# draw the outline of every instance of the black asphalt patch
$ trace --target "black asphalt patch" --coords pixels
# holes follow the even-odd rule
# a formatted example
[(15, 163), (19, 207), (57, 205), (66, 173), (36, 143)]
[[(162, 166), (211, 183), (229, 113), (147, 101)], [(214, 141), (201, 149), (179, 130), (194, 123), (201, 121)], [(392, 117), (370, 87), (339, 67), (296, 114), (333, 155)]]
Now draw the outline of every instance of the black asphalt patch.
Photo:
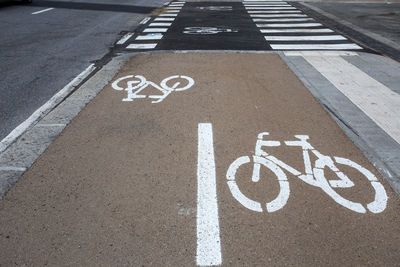
[(246, 11), (242, 3), (238, 2), (187, 2), (184, 7), (156, 49), (167, 50), (217, 50), (221, 49), (226, 50), (270, 50), (271, 48), (265, 41), (259, 30)]

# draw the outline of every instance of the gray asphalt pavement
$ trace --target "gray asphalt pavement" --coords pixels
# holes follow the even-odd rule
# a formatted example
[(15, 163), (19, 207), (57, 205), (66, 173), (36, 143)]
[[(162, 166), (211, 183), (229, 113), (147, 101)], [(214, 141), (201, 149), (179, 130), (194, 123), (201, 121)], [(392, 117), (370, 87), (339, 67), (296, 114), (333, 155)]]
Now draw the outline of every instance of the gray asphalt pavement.
[(316, 2), (311, 4), (340, 18), (366, 30), (367, 30), (379, 35), (399, 44), (400, 42), (400, 3), (358, 3), (350, 2), (352, 3), (322, 2)]
[[(121, 31), (133, 30), (143, 18), (151, 11), (151, 7), (157, 7), (166, 1), (161, 0), (139, 1), (131, 1), (125, 0), (113, 1), (109, 0), (105, 1), (41, 1), (37, 0), (32, 5), (10, 4), (0, 4), (0, 96), (0, 140), (7, 136), (11, 131), (30, 116), (37, 109), (45, 103), (55, 94), (92, 63), (103, 58), (109, 51), (110, 47), (120, 38)], [(55, 9), (35, 15), (31, 13), (55, 6)]]

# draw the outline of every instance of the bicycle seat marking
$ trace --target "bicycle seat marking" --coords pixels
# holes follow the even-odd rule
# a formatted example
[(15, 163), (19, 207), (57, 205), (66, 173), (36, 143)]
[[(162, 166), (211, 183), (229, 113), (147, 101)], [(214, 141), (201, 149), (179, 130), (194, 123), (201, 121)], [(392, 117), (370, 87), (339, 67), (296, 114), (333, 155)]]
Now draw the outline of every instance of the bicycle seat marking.
[[(305, 169), (304, 173), (302, 173), (273, 156), (264, 151), (262, 147), (276, 147), (281, 146), (281, 141), (264, 140), (264, 137), (269, 135), (268, 131), (259, 134), (257, 140), (255, 148), (255, 153), (252, 157), (246, 156), (239, 157), (229, 166), (226, 176), (228, 186), (234, 198), (245, 207), (256, 212), (263, 212), (263, 207), (268, 212), (274, 212), (283, 208), (286, 204), (289, 198), (290, 190), (289, 182), (285, 171), (292, 174), (301, 180), (310, 185), (320, 188), (336, 202), (346, 208), (358, 213), (366, 213), (368, 209), (371, 213), (380, 213), (385, 210), (387, 203), (388, 197), (383, 186), (378, 180), (375, 175), (365, 168), (349, 159), (338, 157), (331, 157), (322, 154), (318, 151), (308, 142), (309, 136), (305, 135), (294, 135), (298, 140), (290, 141), (284, 141), (285, 146), (301, 147)], [(260, 178), (260, 167), (262, 166), (271, 170), (276, 177), (280, 187), (280, 191), (275, 199), (264, 204), (264, 205), (244, 195), (240, 190), (236, 182), (236, 174), (238, 169), (243, 165), (253, 161), (253, 171), (251, 181), (258, 182)], [(369, 181), (375, 192), (375, 196), (373, 201), (365, 205), (345, 199), (334, 190), (336, 188), (349, 188), (355, 185), (336, 165), (344, 165), (355, 169)], [(338, 179), (336, 180), (327, 180), (324, 173), (326, 167), (334, 172)], [(310, 157), (310, 151), (317, 157), (313, 167)]]
[[(144, 76), (138, 75), (127, 75), (119, 78), (112, 83), (112, 88), (119, 91), (123, 90), (127, 91), (127, 97), (122, 99), (122, 101), (133, 101), (133, 99), (142, 98), (146, 98), (155, 99), (150, 103), (159, 103), (163, 101), (166, 97), (174, 91), (182, 91), (186, 90), (190, 88), (195, 84), (194, 80), (190, 77), (186, 76), (178, 75), (171, 76), (166, 78), (161, 81), (160, 85), (153, 82), (147, 80)], [(160, 91), (161, 95), (152, 95), (138, 94), (149, 86), (151, 86)]]

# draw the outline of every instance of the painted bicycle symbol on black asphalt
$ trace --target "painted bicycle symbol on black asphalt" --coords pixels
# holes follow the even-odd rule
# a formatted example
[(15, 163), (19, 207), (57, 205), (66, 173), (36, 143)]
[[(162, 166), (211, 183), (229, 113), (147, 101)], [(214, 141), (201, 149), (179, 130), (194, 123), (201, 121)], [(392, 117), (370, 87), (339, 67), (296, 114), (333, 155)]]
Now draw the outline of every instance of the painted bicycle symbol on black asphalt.
[(224, 28), (220, 27), (185, 27), (183, 33), (186, 34), (193, 34), (206, 35), (222, 33), (236, 33), (239, 31), (235, 29)]

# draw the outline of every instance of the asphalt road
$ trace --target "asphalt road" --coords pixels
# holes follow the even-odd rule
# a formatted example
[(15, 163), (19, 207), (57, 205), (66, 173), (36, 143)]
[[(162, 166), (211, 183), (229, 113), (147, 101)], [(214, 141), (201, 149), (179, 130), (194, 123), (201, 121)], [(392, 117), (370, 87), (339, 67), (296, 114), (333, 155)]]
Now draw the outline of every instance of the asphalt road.
[(367, 4), (363, 3), (343, 3), (321, 2), (311, 4), (338, 17), (362, 28), (386, 38), (394, 42), (399, 43), (400, 41), (400, 3), (371, 3)]
[[(31, 5), (26, 5), (6, 3), (0, 5), (0, 96), (0, 140), (7, 136), (12, 130), (25, 120), (35, 111), (93, 62), (101, 59), (108, 53), (109, 49), (120, 37), (121, 31), (128, 31), (134, 29), (140, 20), (154, 8), (162, 5), (165, 1), (161, 0), (137, 1), (121, 0), (113, 1), (109, 0), (105, 1), (86, 0), (82, 1), (38, 1)], [(52, 7), (56, 8), (49, 11), (37, 14), (32, 13)]]

